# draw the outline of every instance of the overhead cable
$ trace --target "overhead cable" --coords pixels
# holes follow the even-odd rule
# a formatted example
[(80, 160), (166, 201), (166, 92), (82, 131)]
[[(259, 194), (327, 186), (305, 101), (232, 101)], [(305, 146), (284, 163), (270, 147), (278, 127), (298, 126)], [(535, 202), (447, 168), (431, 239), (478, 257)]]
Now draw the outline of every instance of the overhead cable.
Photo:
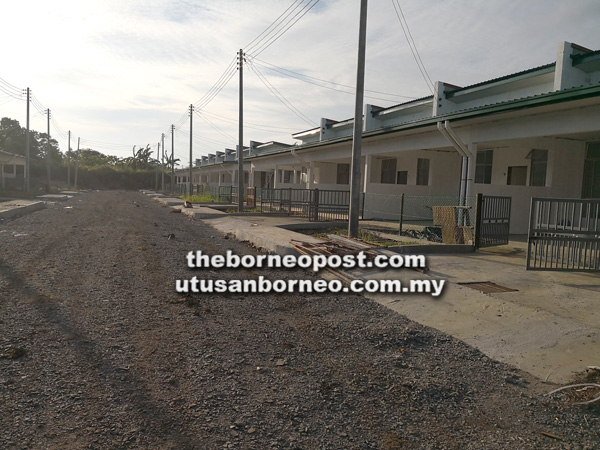
[(401, 25), (408, 44), (419, 69), (428, 87), (432, 94), (434, 94), (434, 84), (431, 79), (424, 65), (412, 36), (407, 22), (400, 5), (399, 0), (391, 0)]
[(253, 67), (254, 72), (258, 75), (259, 78), (277, 99), (292, 112), (292, 113), (311, 126), (316, 126), (316, 124), (312, 121), (297, 108), (278, 91), (264, 76), (256, 67)]
[(288, 26), (280, 30), (268, 41), (264, 42), (260, 45), (254, 48), (255, 55), (258, 55), (264, 51), (280, 38), (294, 25), (312, 9), (320, 0), (314, 0), (312, 3), (310, 2), (303, 6), (301, 10), (294, 15), (284, 26)]

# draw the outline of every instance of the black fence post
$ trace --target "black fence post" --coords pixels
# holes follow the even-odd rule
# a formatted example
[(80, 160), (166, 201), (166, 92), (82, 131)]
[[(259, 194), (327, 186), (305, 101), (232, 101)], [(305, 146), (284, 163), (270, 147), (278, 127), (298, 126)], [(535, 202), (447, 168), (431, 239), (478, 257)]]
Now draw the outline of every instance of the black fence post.
[(361, 220), (364, 220), (364, 210), (365, 202), (366, 192), (362, 192), (364, 193), (361, 193), (361, 205), (360, 210)]
[(476, 197), (476, 209), (475, 228), (474, 245), (475, 249), (479, 249), (481, 244), (481, 224), (482, 220), (483, 200), (483, 194), (478, 193)]
[(314, 192), (314, 208), (313, 210), (314, 214), (313, 219), (314, 221), (318, 221), (319, 213), (319, 189), (315, 189)]
[(402, 193), (401, 196), (400, 208), (399, 227), (399, 234), (401, 234), (403, 230), (403, 219), (404, 199), (404, 193)]

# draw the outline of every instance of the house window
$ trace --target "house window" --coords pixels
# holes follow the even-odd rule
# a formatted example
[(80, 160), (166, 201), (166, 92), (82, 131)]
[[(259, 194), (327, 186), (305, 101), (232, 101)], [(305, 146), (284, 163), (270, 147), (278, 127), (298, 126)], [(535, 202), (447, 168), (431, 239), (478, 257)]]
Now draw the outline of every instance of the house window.
[(390, 184), (395, 184), (396, 178), (396, 173), (397, 161), (394, 157), (389, 159), (383, 159), (381, 162), (381, 183)]
[(493, 150), (486, 150), (482, 151), (478, 151), (476, 156), (475, 183), (487, 184), (491, 184), (492, 170)]
[(428, 159), (419, 158), (417, 165), (417, 180), (416, 185), (429, 185), (429, 172), (430, 160)]
[(293, 175), (293, 171), (291, 170), (282, 170), (281, 173), (282, 174), (281, 178), (281, 182), (284, 183), (291, 183), (292, 181)]
[(343, 164), (337, 164), (337, 179), (336, 183), (345, 185), (349, 184), (350, 176), (350, 164), (346, 163), (341, 163)]
[(306, 167), (302, 167), (301, 172), (301, 182), (303, 183), (307, 183), (308, 181), (308, 174), (307, 169)]
[(547, 163), (548, 155), (548, 150), (533, 149), (526, 158), (531, 160), (530, 177), (530, 186), (545, 186), (546, 182)]
[(514, 185), (525, 186), (526, 184), (527, 170), (527, 166), (510, 166), (508, 168), (507, 181), (507, 185)]
[(582, 198), (600, 198), (600, 142), (593, 143), (589, 143), (586, 153), (586, 157), (584, 166)]
[(408, 171), (398, 171), (396, 177), (396, 184), (405, 185), (407, 184), (408, 175)]

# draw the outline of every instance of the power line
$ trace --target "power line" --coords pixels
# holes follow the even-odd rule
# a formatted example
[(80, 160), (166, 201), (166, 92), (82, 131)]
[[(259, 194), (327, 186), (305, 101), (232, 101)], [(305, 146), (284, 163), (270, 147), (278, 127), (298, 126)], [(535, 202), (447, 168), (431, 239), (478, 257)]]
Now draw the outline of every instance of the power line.
[(234, 75), (236, 72), (236, 62), (237, 58), (234, 57), (227, 67), (223, 73), (215, 83), (203, 97), (194, 104), (197, 109), (201, 109), (208, 105), (218, 94)]
[(400, 5), (399, 0), (392, 0), (392, 3), (396, 12), (396, 14), (400, 22), (408, 44), (419, 69), (432, 94), (434, 94), (434, 85), (424, 65), (412, 36), (407, 22)]
[(293, 113), (302, 120), (307, 123), (311, 126), (317, 125), (312, 121), (305, 115), (299, 110), (276, 89), (264, 76), (259, 70), (250, 63), (253, 68), (255, 72), (263, 83), (280, 101), (285, 106)]
[[(253, 40), (244, 47), (245, 48), (250, 50), (260, 44), (260, 42), (253, 46), (254, 42), (255, 42), (260, 38), (279, 21), (292, 7), (296, 4), (299, 4), (303, 2), (303, 0), (296, 0), (276, 19), (260, 34)], [(295, 10), (298, 5), (296, 5), (296, 6)]]
[(68, 133), (62, 129), (58, 123), (53, 115), (51, 117), (51, 122), (57, 132), (61, 138), (65, 139), (68, 135)]
[(233, 137), (221, 129), (211, 121), (200, 113), (199, 111), (195, 111), (196, 115), (202, 119), (207, 123), (220, 134), (228, 139), (230, 139), (235, 142), (236, 138)]
[[(269, 131), (281, 134), (285, 134), (298, 131), (296, 128), (283, 127), (279, 127), (273, 126), (268, 127), (252, 122), (244, 121), (244, 127), (246, 128), (255, 129), (263, 131)], [(233, 124), (238, 124), (237, 120), (232, 119), (206, 111), (203, 111), (203, 114), (207, 115), (210, 117), (215, 117), (225, 122)], [(284, 133), (280, 130), (284, 130), (287, 132)]]
[[(283, 68), (259, 59), (252, 55), (248, 55), (250, 59), (254, 64), (272, 71), (280, 73), (286, 76), (298, 79), (304, 82), (328, 89), (335, 90), (340, 92), (354, 95), (355, 88), (354, 86), (346, 85), (323, 79), (306, 75)], [(368, 92), (385, 95), (392, 97), (396, 97), (400, 99), (406, 99), (413, 100), (417, 98), (417, 97), (395, 94), (379, 91), (365, 89), (365, 92)], [(317, 81), (349, 89), (351, 89), (351, 92), (343, 91), (329, 86), (316, 83)], [(305, 79), (314, 80), (316, 81), (314, 83)], [(382, 100), (391, 101), (386, 99), (380, 99)], [(377, 97), (369, 97), (373, 99)]]
[(278, 34), (274, 35), (269, 41), (265, 42), (258, 46), (255, 46), (255, 54), (258, 55), (264, 51), (280, 38), (294, 25), (310, 11), (320, 0), (314, 0), (311, 5), (310, 2), (303, 6), (301, 10), (294, 15), (284, 26), (287, 25), (287, 27), (277, 32)]
[(7, 95), (8, 95), (15, 99), (19, 99), (19, 100), (23, 99), (23, 89), (17, 87), (13, 85), (5, 80), (1, 78), (0, 79), (0, 91), (1, 91)]
[(195, 104), (198, 109), (202, 109), (206, 107), (222, 90), (233, 77), (236, 73), (236, 69), (232, 68), (223, 80), (219, 84), (214, 86), (208, 94), (200, 101)]

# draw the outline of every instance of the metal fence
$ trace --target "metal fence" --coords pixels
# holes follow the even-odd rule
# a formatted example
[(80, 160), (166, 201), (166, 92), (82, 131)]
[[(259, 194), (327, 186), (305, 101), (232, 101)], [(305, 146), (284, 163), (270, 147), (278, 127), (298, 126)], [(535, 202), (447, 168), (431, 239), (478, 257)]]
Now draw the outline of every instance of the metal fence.
[(584, 271), (600, 271), (600, 200), (557, 199), (549, 198), (533, 198), (531, 203), (527, 258), (527, 270)]
[(477, 201), (476, 216), (475, 244), (476, 248), (504, 245), (508, 244), (509, 237), (512, 197), (503, 196), (492, 196), (477, 194)]
[(311, 221), (348, 221), (350, 194), (348, 191), (295, 189), (287, 188), (285, 189), (265, 188), (256, 194), (259, 199), (261, 213), (285, 215), (303, 217), (307, 218)]
[(195, 191), (199, 194), (207, 194), (211, 196), (216, 202), (221, 203), (232, 203), (233, 199), (233, 186), (218, 186), (198, 185)]
[(439, 196), (393, 195), (365, 193), (361, 203), (361, 217), (365, 220), (381, 221), (397, 223), (399, 233), (435, 242), (472, 244), (475, 220), (475, 197), (466, 198), (461, 202), (459, 196)]

